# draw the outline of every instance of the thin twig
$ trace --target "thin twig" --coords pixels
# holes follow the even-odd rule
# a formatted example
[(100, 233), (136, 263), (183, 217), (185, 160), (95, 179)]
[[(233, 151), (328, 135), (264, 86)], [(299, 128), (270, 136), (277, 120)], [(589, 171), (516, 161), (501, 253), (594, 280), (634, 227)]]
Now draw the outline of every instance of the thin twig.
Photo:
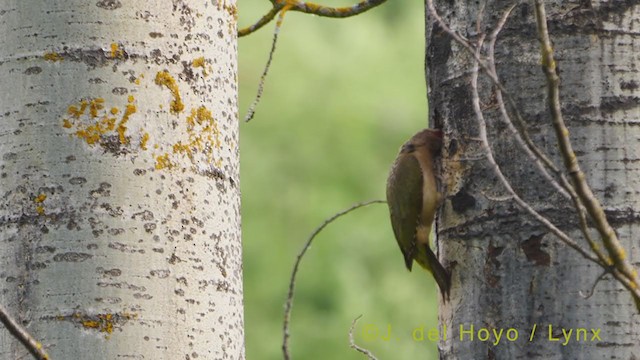
[(285, 306), (283, 329), (283, 340), (282, 347), (284, 358), (286, 360), (290, 360), (289, 345), (289, 339), (290, 335), (289, 330), (290, 322), (295, 286), (296, 277), (302, 259), (316, 237), (324, 228), (335, 220), (352, 211), (372, 204), (381, 203), (387, 203), (382, 200), (372, 200), (370, 201), (355, 204), (350, 207), (335, 214), (326, 220), (318, 227), (314, 230), (307, 240), (302, 249), (297, 256), (291, 275)]
[[(494, 173), (517, 204), (540, 222), (562, 241), (569, 246), (580, 253), (584, 257), (596, 263), (600, 263), (599, 259), (584, 249), (574, 240), (534, 209), (515, 192), (511, 185), (502, 172), (493, 155), (487, 135), (486, 124), (480, 105), (479, 95), (477, 87), (479, 64), (476, 60), (472, 68), (471, 77), (472, 103), (479, 129), (479, 137), (482, 141), (482, 146), (485, 151), (487, 160)], [(477, 56), (484, 40), (484, 33), (479, 37), (476, 53)]]
[[(602, 263), (607, 263), (605, 255), (600, 249), (589, 233), (587, 221), (584, 207), (580, 201), (573, 187), (569, 182), (564, 174), (551, 162), (549, 167), (555, 174), (559, 178), (559, 182), (551, 176), (537, 154), (542, 153), (532, 141), (528, 135), (528, 131), (523, 127), (516, 129), (506, 109), (501, 90), (496, 88), (496, 98), (503, 120), (514, 137), (520, 146), (534, 163), (545, 179), (551, 183), (562, 195), (571, 199), (576, 210), (578, 217), (581, 230), (590, 247), (598, 257)], [(505, 24), (508, 17), (517, 4), (515, 4), (508, 8), (494, 30), (489, 36), (488, 55), (488, 64), (492, 74), (498, 78), (495, 63), (495, 44), (499, 33)], [(521, 134), (524, 134), (529, 141), (525, 140)]]
[(245, 122), (249, 122), (253, 118), (255, 114), (255, 110), (263, 94), (265, 81), (272, 62), (275, 51), (279, 33), (287, 9), (285, 7), (280, 13), (276, 25), (273, 36), (271, 49), (269, 53), (268, 59), (260, 79), (256, 96), (254, 100), (250, 106), (245, 117)]
[(44, 350), (41, 343), (36, 340), (30, 333), (14, 319), (10, 316), (4, 306), (0, 304), (0, 321), (15, 338), (20, 341), (33, 356), (35, 359), (42, 360), (49, 360), (50, 358)]
[(352, 6), (346, 7), (329, 7), (316, 4), (311, 2), (307, 2), (296, 0), (270, 0), (273, 5), (272, 9), (257, 22), (251, 26), (238, 30), (238, 37), (245, 36), (256, 31), (271, 21), (278, 15), (271, 46), (268, 59), (260, 79), (256, 96), (250, 106), (245, 117), (245, 122), (249, 122), (255, 116), (255, 110), (260, 101), (263, 94), (267, 75), (271, 65), (275, 51), (279, 33), (286, 11), (296, 11), (325, 17), (340, 18), (354, 16), (362, 13), (384, 3), (387, 0), (364, 0)]
[(321, 17), (338, 18), (344, 18), (358, 15), (384, 3), (387, 0), (364, 0), (352, 6), (344, 7), (332, 7), (320, 5), (315, 3), (296, 0), (270, 0), (273, 4), (273, 8), (256, 23), (248, 27), (238, 30), (238, 37), (246, 36), (256, 31), (271, 21), (280, 10), (289, 5), (291, 11), (296, 11), (316, 15)]
[[(503, 119), (511, 133), (520, 146), (534, 163), (545, 179), (557, 190), (565, 197), (569, 198), (568, 190), (552, 177), (547, 168), (541, 159), (542, 151), (536, 146), (528, 135), (528, 130), (524, 127), (516, 128), (507, 111), (502, 94), (502, 89), (496, 88), (496, 99)], [(510, 14), (519, 3), (515, 3), (507, 9), (488, 38), (488, 67), (494, 77), (499, 81), (495, 65), (495, 45), (499, 34), (505, 25)], [(549, 160), (548, 167), (559, 176), (563, 175), (556, 166)]]
[(256, 31), (271, 21), (275, 16), (285, 5), (274, 5), (270, 11), (262, 17), (259, 21), (252, 25), (248, 27), (238, 30), (238, 37), (249, 35), (251, 33)]
[(595, 281), (593, 285), (588, 293), (583, 293), (581, 289), (578, 294), (584, 299), (588, 299), (593, 296), (594, 292), (595, 294), (595, 289), (597, 285), (609, 272), (607, 271), (603, 271), (598, 277)]
[[(593, 193), (586, 181), (586, 177), (580, 167), (570, 141), (569, 132), (564, 121), (561, 109), (559, 85), (559, 78), (556, 71), (556, 64), (553, 55), (553, 49), (548, 32), (546, 15), (543, 1), (535, 0), (535, 13), (542, 55), (542, 66), (547, 79), (547, 86), (550, 112), (552, 121), (565, 166), (573, 182), (580, 200), (584, 205), (602, 239), (604, 245), (616, 268), (629, 279), (634, 288), (638, 289), (637, 278), (637, 272), (626, 259), (625, 251), (610, 224), (600, 203)], [(640, 303), (640, 297), (636, 297), (636, 302)]]
[[(525, 123), (516, 105), (515, 101), (500, 82), (495, 71), (491, 71), (487, 64), (481, 59), (480, 54), (468, 41), (450, 28), (439, 15), (436, 10), (432, 0), (427, 0), (427, 6), (432, 16), (444, 31), (474, 56), (476, 65), (483, 69), (493, 83), (506, 97), (510, 107), (514, 113), (518, 130), (523, 139), (532, 152), (541, 160), (543, 164), (553, 171), (561, 180), (563, 186), (571, 196), (572, 186), (566, 179), (560, 170), (554, 165), (552, 161), (535, 146), (529, 137), (525, 127)], [(584, 213), (579, 213), (582, 209), (581, 205), (576, 205), (578, 209), (578, 214), (580, 222), (580, 227), (584, 234), (589, 244), (596, 254), (596, 258), (583, 249), (572, 239), (557, 228), (545, 218), (536, 213), (538, 217), (531, 212), (536, 210), (524, 208), (537, 219), (546, 227), (568, 245), (578, 252), (584, 257), (600, 265), (633, 294), (636, 305), (640, 310), (640, 290), (634, 276), (630, 279), (628, 275), (630, 269), (628, 268), (622, 270), (615, 268), (609, 267), (610, 260), (605, 258), (589, 234)], [(513, 199), (520, 205), (529, 205), (517, 196)], [(631, 270), (631, 274), (636, 274), (635, 270)], [(584, 180), (584, 174), (582, 174), (582, 180)], [(605, 262), (599, 260), (604, 258)]]
[(530, 138), (526, 129), (525, 122), (514, 99), (499, 80), (496, 73), (491, 70), (486, 62), (480, 57), (480, 53), (476, 51), (469, 41), (450, 28), (439, 15), (433, 3), (433, 0), (427, 0), (427, 6), (431, 15), (436, 21), (441, 28), (459, 44), (465, 48), (475, 59), (478, 64), (496, 87), (501, 91), (506, 98), (509, 105), (515, 116), (515, 123), (523, 139), (527, 145), (542, 162), (546, 166), (553, 170), (557, 168), (549, 158), (539, 149), (538, 149)]
[(356, 325), (358, 321), (362, 316), (363, 315), (358, 315), (352, 322), (349, 332), (349, 339), (350, 347), (355, 350), (363, 354), (368, 357), (369, 360), (377, 360), (377, 358), (368, 350), (357, 345), (355, 342), (353, 335), (354, 330)]

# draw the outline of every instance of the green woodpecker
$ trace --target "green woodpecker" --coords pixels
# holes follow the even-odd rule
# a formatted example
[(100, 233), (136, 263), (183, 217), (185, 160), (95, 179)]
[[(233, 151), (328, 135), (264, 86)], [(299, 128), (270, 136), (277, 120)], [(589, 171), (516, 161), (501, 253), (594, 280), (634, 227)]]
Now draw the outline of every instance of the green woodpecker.
[(391, 169), (387, 183), (387, 198), (392, 226), (397, 242), (404, 256), (406, 268), (411, 271), (414, 260), (433, 275), (445, 300), (449, 297), (450, 275), (440, 263), (430, 247), (429, 237), (437, 208), (441, 204), (442, 195), (438, 190), (434, 164), (434, 157), (438, 155), (442, 146), (442, 131), (432, 129), (426, 129), (417, 133), (403, 145)]

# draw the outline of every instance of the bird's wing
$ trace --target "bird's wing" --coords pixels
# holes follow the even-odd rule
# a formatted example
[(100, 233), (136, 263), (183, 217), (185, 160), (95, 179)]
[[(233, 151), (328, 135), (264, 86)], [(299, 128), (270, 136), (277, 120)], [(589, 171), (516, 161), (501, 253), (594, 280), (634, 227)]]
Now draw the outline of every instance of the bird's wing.
[(407, 268), (411, 271), (412, 261), (417, 253), (416, 232), (418, 222), (422, 209), (422, 196), (423, 178), (421, 169), (418, 161), (413, 155), (400, 155), (396, 161), (387, 183), (387, 199), (394, 233), (399, 246), (404, 256)]

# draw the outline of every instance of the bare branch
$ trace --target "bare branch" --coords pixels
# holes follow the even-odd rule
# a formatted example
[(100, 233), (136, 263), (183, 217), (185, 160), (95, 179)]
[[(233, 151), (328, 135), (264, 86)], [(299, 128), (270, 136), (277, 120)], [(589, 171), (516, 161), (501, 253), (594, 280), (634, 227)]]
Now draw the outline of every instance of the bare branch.
[(350, 207), (335, 214), (326, 220), (312, 232), (302, 249), (297, 256), (291, 275), (287, 297), (285, 305), (284, 321), (283, 326), (283, 342), (282, 347), (284, 358), (286, 360), (290, 360), (289, 345), (288, 346), (290, 334), (289, 331), (290, 322), (295, 286), (296, 276), (302, 259), (316, 237), (324, 228), (335, 220), (349, 213), (354, 210), (373, 204), (386, 202), (382, 200), (373, 200), (355, 204)]
[(35, 359), (42, 360), (49, 360), (50, 358), (44, 350), (41, 343), (31, 336), (26, 329), (10, 316), (4, 306), (0, 305), (0, 321), (14, 337), (20, 341), (27, 349), (31, 353)]
[(249, 122), (253, 118), (255, 114), (255, 110), (260, 101), (261, 98), (264, 91), (264, 86), (269, 69), (272, 62), (276, 47), (279, 32), (287, 9), (283, 8), (278, 17), (275, 28), (273, 37), (272, 44), (269, 54), (268, 59), (260, 79), (256, 96), (254, 100), (250, 106), (245, 117), (245, 122)]
[[(427, 0), (427, 6), (431, 15), (436, 21), (440, 27), (471, 54), (473, 55), (476, 61), (493, 83), (506, 98), (509, 105), (515, 116), (516, 126), (526, 145), (538, 158), (546, 166), (555, 173), (560, 172), (553, 162), (538, 148), (537, 148), (529, 136), (526, 130), (525, 122), (515, 101), (503, 85), (499, 80), (495, 71), (493, 71), (485, 61), (483, 61), (480, 55), (469, 41), (450, 28), (439, 15), (433, 3), (433, 0)], [(506, 22), (508, 14), (505, 14), (500, 22)], [(498, 27), (492, 36), (496, 37), (501, 27)], [(513, 10), (509, 8), (508, 12)]]
[[(559, 229), (547, 219), (541, 215), (517, 195), (495, 161), (488, 140), (486, 130), (486, 123), (480, 106), (480, 102), (477, 87), (478, 67), (482, 68), (495, 85), (507, 98), (515, 113), (519, 114), (516, 104), (509, 96), (504, 87), (499, 81), (495, 72), (480, 58), (480, 51), (485, 35), (481, 35), (478, 43), (475, 48), (459, 35), (450, 28), (439, 15), (436, 10), (432, 0), (427, 0), (427, 5), (431, 14), (442, 29), (474, 56), (475, 60), (472, 72), (472, 101), (476, 117), (479, 123), (480, 133), (480, 139), (486, 152), (488, 160), (495, 173), (507, 190), (513, 197), (514, 201), (539, 221), (566, 244), (579, 252), (582, 256), (599, 264), (599, 259), (582, 248), (570, 237)], [(497, 27), (492, 34), (492, 40), (493, 42), (506, 22), (509, 14), (513, 9), (513, 7), (509, 7), (501, 19)], [(539, 159), (546, 159), (549, 161), (548, 166), (556, 167), (547, 157), (540, 153)], [(521, 121), (524, 125), (524, 120), (518, 115)]]
[[(477, 86), (478, 82), (478, 77), (479, 63), (475, 61), (472, 68), (471, 77), (472, 103), (474, 111), (479, 128), (479, 137), (482, 141), (482, 146), (486, 153), (486, 156), (491, 168), (507, 191), (512, 196), (514, 201), (521, 207), (540, 222), (563, 242), (578, 252), (584, 257), (596, 263), (600, 264), (599, 259), (576, 243), (574, 240), (534, 209), (526, 202), (517, 195), (504, 175), (494, 158), (487, 135), (486, 124), (480, 105), (479, 95)], [(478, 40), (477, 50), (475, 52), (476, 57), (479, 58), (479, 50), (482, 46), (485, 37), (483, 33)]]
[(387, 0), (364, 0), (352, 6), (344, 7), (333, 7), (325, 6), (314, 3), (295, 0), (270, 0), (273, 4), (273, 8), (256, 23), (248, 27), (238, 30), (238, 37), (246, 36), (256, 31), (271, 21), (279, 11), (288, 6), (291, 11), (296, 11), (323, 17), (336, 18), (344, 18), (358, 15), (384, 3)]
[[(508, 128), (520, 146), (534, 163), (545, 179), (557, 190), (564, 196), (569, 198), (568, 189), (560, 184), (553, 177), (547, 170), (548, 167), (559, 176), (563, 175), (555, 165), (533, 142), (524, 126), (516, 128), (507, 111), (502, 94), (502, 91), (499, 87), (496, 91), (496, 98), (502, 117)], [(512, 4), (504, 13), (502, 17), (488, 38), (488, 68), (499, 82), (495, 65), (495, 45), (498, 35), (506, 23), (509, 16), (513, 10), (518, 4)]]
[(246, 36), (251, 33), (256, 31), (271, 21), (275, 16), (285, 5), (274, 5), (270, 11), (262, 17), (259, 21), (252, 25), (248, 27), (238, 30), (238, 37)]
[(377, 360), (377, 358), (368, 350), (357, 345), (354, 340), (353, 333), (358, 320), (363, 316), (361, 315), (360, 315), (354, 319), (351, 325), (349, 332), (349, 339), (350, 347), (355, 350), (365, 355), (371, 360)]
[[(576, 210), (579, 220), (580, 228), (584, 236), (591, 248), (603, 264), (607, 263), (606, 257), (589, 233), (585, 210), (577, 195), (573, 186), (569, 183), (564, 174), (548, 159), (546, 166), (541, 159), (546, 157), (533, 142), (529, 136), (525, 126), (520, 126), (517, 130), (508, 113), (503, 99), (501, 89), (496, 89), (496, 100), (499, 106), (502, 117), (508, 128), (520, 146), (534, 163), (541, 173), (562, 195), (571, 199)], [(488, 54), (488, 65), (493, 74), (497, 79), (497, 73), (495, 65), (495, 44), (499, 33), (505, 24), (508, 17), (517, 4), (515, 4), (508, 8), (494, 30), (489, 37)], [(551, 169), (560, 180), (559, 183), (547, 170), (547, 168)]]
[[(547, 79), (548, 98), (552, 121), (565, 166), (573, 182), (580, 200), (584, 205), (601, 237), (611, 259), (616, 268), (627, 277), (634, 288), (638, 289), (637, 272), (626, 259), (626, 252), (620, 243), (614, 230), (609, 224), (603, 209), (601, 205), (586, 182), (586, 178), (580, 167), (569, 138), (569, 131), (564, 122), (560, 103), (559, 78), (556, 71), (556, 64), (553, 55), (553, 48), (549, 36), (546, 21), (546, 15), (543, 1), (535, 0), (535, 13), (542, 55), (542, 66)], [(636, 297), (636, 303), (640, 305), (640, 297)]]
[(278, 13), (278, 18), (274, 32), (271, 49), (269, 55), (266, 65), (261, 76), (256, 96), (249, 108), (245, 117), (245, 122), (249, 122), (254, 117), (256, 108), (259, 103), (264, 91), (264, 86), (266, 79), (275, 51), (279, 32), (283, 22), (284, 16), (287, 11), (295, 11), (327, 17), (340, 18), (354, 16), (362, 13), (384, 3), (387, 0), (364, 0), (350, 7), (330, 7), (319, 5), (314, 3), (295, 0), (270, 0), (273, 5), (272, 9), (257, 22), (251, 26), (238, 30), (238, 37), (245, 36), (256, 31), (271, 21)]
[[(537, 148), (528, 135), (524, 121), (518, 109), (514, 100), (499, 81), (495, 68), (495, 63), (492, 57), (489, 65), (480, 58), (480, 51), (475, 49), (469, 42), (450, 28), (438, 14), (432, 0), (427, 0), (427, 6), (432, 16), (444, 31), (474, 56), (475, 60), (476, 82), (477, 87), (477, 73), (478, 67), (482, 68), (493, 83), (499, 90), (497, 94), (498, 101), (501, 105), (501, 111), (506, 122), (510, 122), (502, 99), (502, 95), (506, 96), (508, 103), (515, 115), (517, 131), (529, 150), (548, 168), (559, 177), (563, 195), (569, 195), (573, 202), (579, 217), (580, 228), (596, 257), (582, 249), (576, 242), (531, 208), (524, 207), (526, 211), (533, 215), (565, 243), (576, 250), (584, 257), (600, 265), (626, 288), (631, 292), (640, 311), (640, 293), (636, 279), (636, 272), (625, 260), (621, 264), (621, 268), (610, 268), (611, 260), (604, 255), (589, 233), (583, 200), (563, 174), (548, 157)], [(613, 248), (614, 254), (624, 255), (624, 250), (621, 246), (613, 229), (609, 226), (610, 231), (605, 231), (605, 235), (598, 229), (610, 254), (609, 247)], [(601, 218), (606, 222), (604, 212), (586, 184), (583, 172), (578, 173), (570, 171), (572, 178), (579, 177), (589, 193), (602, 212)], [(514, 200), (521, 206), (527, 205), (519, 196), (514, 196)], [(492, 165), (496, 171), (501, 172), (491, 155)], [(501, 28), (500, 24), (491, 36), (496, 37)], [(610, 246), (611, 242), (605, 236), (614, 237), (614, 245)], [(553, 61), (552, 50), (549, 39), (549, 47), (552, 51), (547, 53)], [(557, 74), (555, 74), (555, 62), (551, 61), (556, 79), (557, 86)], [(568, 130), (564, 126), (564, 133), (568, 142)], [(478, 111), (482, 114), (478, 98)], [(586, 210), (593, 217), (587, 205)], [(544, 176), (549, 180), (554, 178), (548, 176)], [(575, 154), (571, 153), (576, 163)], [(501, 21), (505, 21), (507, 17), (503, 17)], [(503, 182), (507, 180), (499, 176)], [(552, 182), (557, 189), (557, 183)], [(546, 30), (546, 16), (544, 23)], [(558, 97), (558, 110), (559, 108), (559, 95)], [(537, 0), (536, 4), (542, 3)]]
[(583, 297), (584, 299), (588, 299), (593, 296), (594, 292), (595, 294), (595, 289), (597, 285), (609, 272), (605, 270), (598, 277), (594, 282), (594, 283), (589, 292), (586, 293), (586, 294), (582, 292), (582, 290), (579, 291), (579, 295)]

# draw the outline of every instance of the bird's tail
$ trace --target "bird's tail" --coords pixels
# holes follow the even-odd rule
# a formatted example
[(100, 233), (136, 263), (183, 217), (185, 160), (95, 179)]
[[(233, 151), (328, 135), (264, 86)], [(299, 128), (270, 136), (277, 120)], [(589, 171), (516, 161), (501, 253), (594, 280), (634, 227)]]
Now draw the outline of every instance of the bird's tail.
[[(426, 264), (420, 264), (424, 267), (431, 272), (438, 285), (443, 298), (445, 302), (449, 300), (450, 289), (451, 285), (451, 275), (441, 264), (433, 252), (427, 245), (423, 245), (426, 247), (424, 252), (420, 251), (421, 255), (425, 255)], [(422, 261), (417, 261), (420, 263)]]

